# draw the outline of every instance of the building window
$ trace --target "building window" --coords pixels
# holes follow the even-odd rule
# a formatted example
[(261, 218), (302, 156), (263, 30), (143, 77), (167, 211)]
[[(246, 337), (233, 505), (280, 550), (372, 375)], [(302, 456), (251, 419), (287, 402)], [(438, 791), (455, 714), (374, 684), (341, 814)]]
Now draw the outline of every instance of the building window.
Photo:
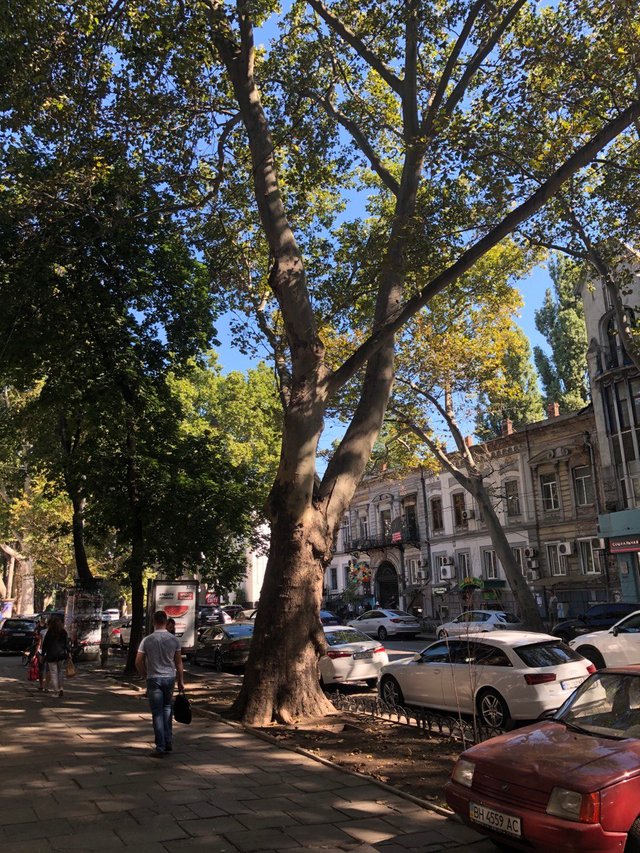
[(510, 480), (505, 482), (504, 486), (505, 490), (506, 506), (506, 512), (508, 517), (520, 516), (521, 512), (519, 496), (518, 480)]
[(497, 562), (496, 558), (495, 551), (491, 550), (487, 550), (483, 552), (483, 562), (484, 578), (490, 580), (498, 578)]
[(442, 501), (440, 497), (431, 499), (431, 513), (432, 531), (440, 531), (444, 529), (443, 520)]
[(379, 516), (379, 532), (386, 542), (391, 539), (391, 509), (385, 509), (380, 511)]
[(359, 517), (359, 531), (361, 539), (369, 539), (369, 527), (368, 520), (367, 516), (363, 515)]
[(559, 553), (557, 542), (556, 544), (546, 545), (547, 558), (549, 570), (551, 576), (563, 576), (567, 574), (566, 567), (566, 558)]
[(588, 575), (593, 575), (601, 573), (599, 562), (599, 558), (594, 552), (591, 543), (591, 539), (587, 540), (578, 540), (580, 563), (582, 573)]
[(468, 552), (465, 552), (456, 554), (457, 563), (460, 573), (460, 577), (462, 578), (471, 577), (470, 562), (470, 556)]
[(344, 585), (343, 587), (345, 590), (349, 588), (351, 579), (351, 570), (350, 565), (346, 565), (343, 570), (344, 576)]
[(418, 573), (417, 560), (413, 559), (409, 559), (406, 564), (407, 566), (408, 580), (410, 584), (415, 584), (418, 579), (417, 574)]
[(542, 506), (545, 511), (555, 510), (559, 510), (559, 501), (557, 480), (555, 473), (545, 474), (540, 476), (540, 481), (542, 497)]
[(348, 516), (344, 516), (341, 527), (341, 534), (342, 550), (344, 551), (349, 550), (351, 543), (350, 522)]
[(330, 573), (330, 588), (334, 591), (338, 589), (338, 573), (337, 568), (331, 566)]
[(457, 492), (452, 495), (454, 519), (454, 523), (456, 527), (460, 527), (467, 526), (467, 522), (465, 510), (465, 496), (463, 492)]
[(417, 541), (419, 538), (417, 520), (417, 511), (415, 503), (403, 504), (404, 522), (406, 538), (410, 541)]
[(594, 503), (592, 474), (590, 466), (580, 466), (573, 469), (573, 476), (575, 496), (577, 506), (586, 506)]
[(512, 550), (514, 560), (521, 574), (525, 577), (526, 570), (523, 553), (523, 549), (520, 547), (513, 547)]

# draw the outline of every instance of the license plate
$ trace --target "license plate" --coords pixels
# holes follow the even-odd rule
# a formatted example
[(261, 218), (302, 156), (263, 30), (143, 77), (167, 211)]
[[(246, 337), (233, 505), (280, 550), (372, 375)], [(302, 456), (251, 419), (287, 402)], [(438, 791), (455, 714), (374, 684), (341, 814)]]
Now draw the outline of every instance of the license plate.
[(23, 637), (27, 635), (24, 633), (18, 632), (14, 632), (13, 636), (16, 637)]
[(521, 819), (475, 803), (470, 803), (470, 819), (474, 822), (511, 836), (521, 838)]
[(369, 650), (371, 651), (366, 651), (354, 653), (353, 658), (354, 660), (371, 659), (373, 658), (373, 651)]
[(575, 677), (577, 678), (568, 679), (561, 681), (561, 686), (563, 690), (572, 690), (581, 684), (584, 679), (580, 677)]

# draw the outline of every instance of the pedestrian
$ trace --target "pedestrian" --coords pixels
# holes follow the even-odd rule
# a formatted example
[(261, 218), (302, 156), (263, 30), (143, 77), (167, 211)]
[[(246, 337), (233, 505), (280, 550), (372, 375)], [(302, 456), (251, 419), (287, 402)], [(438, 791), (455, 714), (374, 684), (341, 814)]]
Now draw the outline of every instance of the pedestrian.
[(52, 692), (62, 698), (64, 692), (63, 688), (65, 665), (70, 653), (68, 636), (61, 619), (57, 616), (52, 616), (42, 643), (42, 654), (50, 675)]
[(147, 688), (155, 739), (155, 749), (150, 753), (154, 757), (162, 757), (173, 749), (172, 735), (173, 693), (177, 677), (178, 691), (184, 691), (184, 674), (180, 640), (167, 630), (167, 614), (160, 609), (153, 614), (153, 632), (142, 639), (136, 657), (136, 667), (141, 676), (146, 678)]
[(110, 643), (111, 627), (110, 622), (103, 620), (101, 624), (100, 655), (100, 663), (102, 668), (107, 667)]
[(169, 619), (168, 617), (166, 628), (169, 633), (175, 636), (176, 630), (176, 624), (175, 619), (170, 617)]
[(38, 691), (45, 691), (44, 682), (46, 668), (46, 664), (43, 657), (42, 650), (43, 641), (47, 631), (47, 622), (44, 616), (41, 615), (36, 626), (35, 635), (35, 654), (38, 660), (38, 678), (39, 682)]

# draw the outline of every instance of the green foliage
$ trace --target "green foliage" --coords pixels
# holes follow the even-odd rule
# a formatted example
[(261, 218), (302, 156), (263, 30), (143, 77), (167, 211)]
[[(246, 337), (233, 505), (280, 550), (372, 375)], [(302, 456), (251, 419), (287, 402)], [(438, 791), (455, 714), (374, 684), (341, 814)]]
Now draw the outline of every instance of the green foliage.
[(575, 287), (585, 268), (570, 259), (560, 256), (550, 262), (550, 271), (554, 286), (553, 291), (547, 290), (543, 306), (535, 314), (536, 328), (547, 340), (550, 350), (550, 355), (537, 346), (534, 350), (535, 362), (541, 377), (546, 403), (559, 402), (561, 412), (577, 411), (588, 403), (589, 395), (586, 368), (587, 339), (582, 304), (575, 292)]

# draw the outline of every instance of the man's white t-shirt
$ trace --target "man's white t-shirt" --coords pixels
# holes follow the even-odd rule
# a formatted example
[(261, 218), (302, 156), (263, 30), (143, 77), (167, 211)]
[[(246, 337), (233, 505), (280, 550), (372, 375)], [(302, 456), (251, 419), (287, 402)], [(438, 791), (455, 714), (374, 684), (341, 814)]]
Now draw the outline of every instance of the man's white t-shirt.
[(138, 651), (144, 653), (146, 666), (147, 678), (176, 677), (175, 653), (181, 649), (180, 640), (165, 629), (154, 629), (154, 633), (142, 638)]

